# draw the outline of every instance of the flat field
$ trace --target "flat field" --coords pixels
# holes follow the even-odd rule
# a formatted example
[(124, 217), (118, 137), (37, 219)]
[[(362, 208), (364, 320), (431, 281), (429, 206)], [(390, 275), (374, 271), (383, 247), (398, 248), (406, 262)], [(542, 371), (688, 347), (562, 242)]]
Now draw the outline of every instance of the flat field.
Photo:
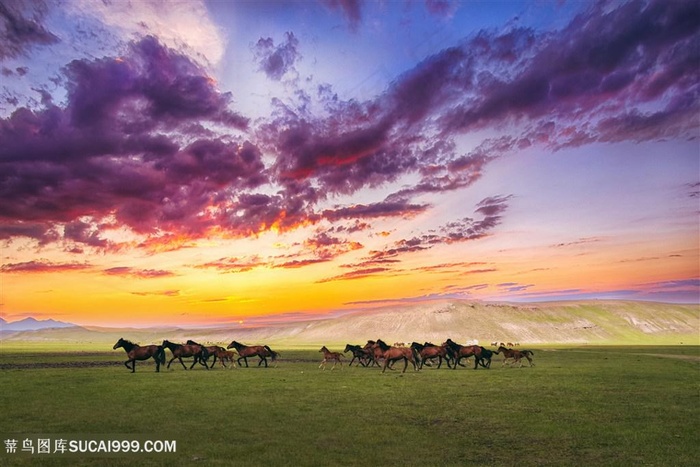
[[(70, 349), (66, 353), (49, 346), (0, 346), (0, 437), (0, 465), (321, 465), (539, 465), (696, 465), (700, 455), (700, 346), (649, 346), (534, 348), (536, 367), (503, 367), (497, 355), (490, 370), (424, 368), (420, 372), (381, 371), (376, 368), (346, 367), (332, 371), (317, 369), (321, 359), (317, 350), (283, 349), (276, 367), (205, 370), (202, 366), (186, 371), (175, 361), (170, 369), (155, 373), (154, 363), (138, 363), (135, 375), (123, 367), (124, 352)], [(24, 439), (41, 439), (58, 439), (99, 439), (176, 440), (175, 454), (29, 454), (20, 450)], [(18, 440), (16, 453), (7, 453), (7, 439)]]

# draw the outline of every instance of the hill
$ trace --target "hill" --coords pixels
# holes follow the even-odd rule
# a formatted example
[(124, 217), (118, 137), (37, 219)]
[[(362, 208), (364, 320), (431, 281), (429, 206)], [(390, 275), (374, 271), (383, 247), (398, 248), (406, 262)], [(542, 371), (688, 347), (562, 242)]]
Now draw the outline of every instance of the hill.
[(32, 317), (28, 317), (18, 321), (8, 322), (1, 318), (0, 319), (0, 332), (29, 331), (44, 329), (50, 329), (72, 327), (76, 327), (75, 324), (58, 321), (52, 319), (42, 320), (38, 320)]
[(306, 345), (363, 343), (370, 339), (380, 338), (390, 343), (418, 341), (442, 342), (449, 337), (458, 342), (477, 342), (485, 346), (492, 342), (518, 342), (524, 345), (552, 343), (569, 344), (683, 344), (700, 345), (700, 305), (684, 305), (648, 302), (618, 301), (579, 301), (518, 304), (463, 301), (442, 301), (361, 311), (329, 319), (253, 328), (238, 326), (205, 329), (172, 327), (151, 329), (79, 327), (11, 333), (3, 337), (3, 341), (63, 341), (110, 344), (122, 337), (141, 343), (157, 342), (167, 339), (180, 342), (190, 338), (203, 342), (227, 344), (233, 339), (246, 343), (262, 342), (279, 345)]

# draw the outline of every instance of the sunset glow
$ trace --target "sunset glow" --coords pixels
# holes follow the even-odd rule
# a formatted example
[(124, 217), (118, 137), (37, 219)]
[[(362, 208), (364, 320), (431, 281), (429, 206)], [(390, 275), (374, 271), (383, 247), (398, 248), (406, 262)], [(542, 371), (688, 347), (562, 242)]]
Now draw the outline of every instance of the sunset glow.
[(691, 1), (531, 2), (470, 2), (280, 1), (97, 2), (74, 0), (58, 2), (16, 2), (2, 21), (27, 27), (0, 28), (0, 242), (2, 246), (0, 316), (9, 321), (31, 316), (88, 325), (245, 325), (253, 318), (282, 321), (312, 319), (365, 308), (440, 299), (523, 301), (582, 299), (624, 299), (696, 303), (700, 302), (700, 3)]

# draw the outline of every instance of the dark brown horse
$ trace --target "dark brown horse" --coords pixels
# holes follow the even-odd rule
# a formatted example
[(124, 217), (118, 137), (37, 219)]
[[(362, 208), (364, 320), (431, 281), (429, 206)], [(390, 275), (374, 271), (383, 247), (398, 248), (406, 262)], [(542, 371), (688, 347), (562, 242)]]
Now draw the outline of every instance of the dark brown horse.
[(429, 361), (438, 358), (438, 370), (441, 366), (443, 358), (447, 363), (448, 367), (450, 367), (450, 363), (448, 359), (448, 354), (446, 346), (439, 346), (429, 343), (422, 344), (415, 342), (413, 342), (410, 347), (415, 351), (420, 358), (418, 362), (419, 369), (422, 369), (424, 364), (431, 366)]
[(448, 338), (446, 342), (442, 344), (447, 348), (454, 360), (452, 368), (456, 369), (457, 365), (461, 365), (460, 360), (463, 358), (468, 358), (473, 356), (475, 358), (474, 369), (476, 369), (481, 362), (484, 368), (488, 367), (482, 363), (482, 357), (484, 348), (477, 345), (471, 345), (463, 346), (454, 342)]
[(208, 357), (208, 352), (206, 348), (200, 345), (176, 344), (164, 339), (162, 346), (169, 349), (173, 353), (173, 358), (168, 363), (167, 368), (169, 368), (172, 362), (177, 358), (183, 367), (183, 368), (187, 369), (182, 359), (184, 357), (194, 357), (193, 363), (190, 367), (191, 370), (195, 364), (199, 363), (205, 366), (205, 368), (210, 369), (206, 362), (206, 358)]
[(347, 344), (343, 352), (345, 353), (349, 351), (353, 353), (353, 357), (348, 365), (351, 366), (353, 362), (357, 359), (361, 366), (367, 366), (370, 360), (369, 350), (363, 348), (359, 345), (355, 345)]
[(481, 354), (479, 364), (485, 368), (490, 369), (491, 362), (493, 355), (499, 353), (496, 351), (492, 351), (492, 350), (481, 347)]
[(325, 366), (328, 361), (334, 361), (333, 366), (331, 370), (335, 369), (336, 363), (339, 363), (342, 369), (342, 363), (341, 358), (344, 356), (339, 352), (331, 352), (325, 345), (318, 351), (323, 353), (324, 357), (319, 367), (325, 370)]
[[(140, 346), (122, 338), (121, 337), (113, 347), (113, 349), (123, 348), (126, 352), (129, 359), (124, 363), (126, 367), (130, 369), (133, 374), (135, 371), (135, 364), (136, 360), (146, 360), (150, 358), (154, 359), (156, 363), (156, 372), (159, 372), (160, 365), (165, 363), (165, 352), (162, 346), (154, 345)], [(130, 362), (132, 365), (128, 366)]]
[(380, 338), (378, 341), (368, 340), (363, 348), (367, 353), (369, 360), (370, 366), (381, 366), (378, 361), (384, 358), (384, 353), (379, 344), (378, 346), (378, 342), (382, 342), (382, 344), (386, 346), (386, 344)]
[(247, 368), (248, 366), (247, 357), (259, 356), (260, 360), (257, 366), (259, 366), (264, 362), (266, 369), (268, 366), (267, 358), (270, 357), (272, 361), (275, 361), (279, 354), (266, 345), (261, 345), (249, 346), (241, 344), (234, 340), (227, 347), (227, 349), (235, 348), (239, 355), (238, 362), (239, 366), (242, 364), (239, 362), (243, 359)]
[(517, 350), (509, 349), (501, 345), (496, 353), (502, 354), (504, 357), (503, 362), (503, 366), (507, 365), (506, 364), (507, 360), (511, 359), (514, 361), (511, 363), (519, 363), (519, 367), (522, 367), (522, 359), (525, 358), (528, 360), (530, 367), (534, 366), (534, 362), (532, 360), (534, 353), (529, 350)]
[(402, 373), (405, 373), (409, 360), (414, 367), (414, 371), (419, 371), (416, 362), (416, 355), (413, 349), (405, 347), (393, 347), (389, 346), (379, 338), (374, 345), (374, 348), (380, 350), (384, 359), (384, 363), (382, 371), (383, 374), (389, 364), (404, 359), (404, 368)]
[(213, 362), (210, 368), (214, 367), (217, 360), (217, 353), (220, 351), (226, 351), (223, 347), (213, 345), (211, 346), (205, 346), (194, 341), (190, 339), (186, 341), (186, 345), (199, 345), (207, 350), (207, 356), (202, 356), (203, 362), (199, 361), (206, 364), (209, 356), (213, 356)]

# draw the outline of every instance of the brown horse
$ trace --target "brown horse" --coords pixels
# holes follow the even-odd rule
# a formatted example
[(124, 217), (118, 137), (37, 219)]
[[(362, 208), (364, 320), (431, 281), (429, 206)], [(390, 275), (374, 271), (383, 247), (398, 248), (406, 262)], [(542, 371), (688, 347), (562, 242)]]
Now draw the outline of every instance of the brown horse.
[(484, 348), (476, 345), (467, 346), (463, 346), (454, 342), (448, 338), (446, 342), (443, 344), (454, 359), (453, 365), (452, 369), (456, 369), (457, 365), (461, 365), (460, 360), (463, 358), (468, 358), (473, 356), (475, 358), (474, 369), (477, 369), (478, 365), (481, 363), (483, 367), (487, 368), (487, 366), (482, 363), (482, 356)]
[(369, 358), (370, 366), (382, 366), (379, 364), (379, 360), (384, 358), (383, 351), (377, 343), (381, 341), (383, 345), (388, 345), (379, 339), (378, 341), (368, 340), (363, 348), (367, 353)]
[(319, 367), (325, 370), (325, 366), (328, 361), (332, 361), (334, 362), (331, 370), (335, 369), (336, 363), (339, 363), (342, 369), (342, 363), (341, 358), (344, 356), (339, 352), (331, 352), (325, 345), (318, 351), (323, 353), (324, 357)]
[(365, 349), (358, 345), (346, 344), (345, 350), (343, 352), (345, 353), (351, 350), (353, 357), (348, 365), (350, 367), (356, 358), (360, 364), (364, 367), (369, 363), (370, 359), (369, 350)]
[(380, 350), (384, 359), (384, 363), (382, 373), (384, 373), (388, 365), (399, 360), (404, 360), (404, 368), (402, 373), (405, 373), (409, 360), (414, 367), (414, 371), (419, 371), (416, 362), (416, 355), (414, 349), (403, 347), (393, 347), (389, 346), (380, 339), (379, 339), (374, 343), (374, 348)]
[[(150, 358), (154, 359), (156, 363), (156, 372), (159, 372), (160, 365), (165, 363), (165, 352), (162, 346), (154, 345), (140, 346), (122, 338), (121, 337), (113, 347), (113, 350), (117, 349), (121, 347), (125, 350), (129, 359), (123, 364), (134, 373), (135, 371), (135, 364), (136, 360), (146, 360)], [(131, 368), (129, 365), (131, 363)]]
[(257, 366), (259, 366), (264, 362), (266, 369), (268, 366), (267, 358), (270, 357), (274, 362), (279, 354), (266, 345), (262, 345), (248, 346), (241, 344), (234, 340), (227, 347), (227, 349), (235, 348), (239, 355), (238, 362), (239, 366), (241, 365), (240, 360), (243, 359), (247, 368), (248, 366), (247, 357), (259, 356), (260, 360)]
[(410, 347), (415, 351), (420, 358), (418, 364), (420, 369), (422, 369), (424, 364), (431, 366), (429, 360), (438, 359), (438, 370), (441, 366), (443, 358), (445, 359), (449, 368), (450, 364), (448, 358), (448, 354), (446, 346), (437, 346), (427, 342), (424, 344), (413, 342)]
[(209, 355), (206, 348), (200, 345), (176, 344), (164, 339), (162, 346), (169, 349), (173, 353), (173, 358), (168, 363), (167, 368), (169, 368), (172, 362), (177, 358), (183, 367), (183, 368), (187, 369), (182, 359), (184, 357), (194, 357), (193, 363), (190, 367), (191, 370), (197, 362), (205, 366), (205, 368), (210, 369), (205, 360)]
[(213, 369), (217, 360), (217, 352), (227, 350), (222, 347), (213, 345), (211, 346), (205, 346), (194, 341), (190, 339), (186, 341), (186, 345), (199, 345), (207, 350), (207, 356), (202, 358), (205, 364), (209, 356), (213, 356), (213, 362), (211, 366)]
[(234, 359), (235, 357), (235, 352), (227, 350), (221, 347), (218, 347), (214, 354), (219, 360), (222, 366), (226, 367), (225, 361), (229, 361), (231, 363), (233, 368), (236, 368), (236, 364)]
[(503, 354), (504, 358), (502, 367), (506, 365), (507, 360), (511, 359), (514, 361), (511, 363), (519, 363), (519, 367), (522, 367), (522, 358), (526, 358), (528, 360), (530, 367), (534, 366), (534, 362), (532, 360), (534, 353), (529, 350), (517, 350), (509, 349), (501, 345), (496, 353)]

